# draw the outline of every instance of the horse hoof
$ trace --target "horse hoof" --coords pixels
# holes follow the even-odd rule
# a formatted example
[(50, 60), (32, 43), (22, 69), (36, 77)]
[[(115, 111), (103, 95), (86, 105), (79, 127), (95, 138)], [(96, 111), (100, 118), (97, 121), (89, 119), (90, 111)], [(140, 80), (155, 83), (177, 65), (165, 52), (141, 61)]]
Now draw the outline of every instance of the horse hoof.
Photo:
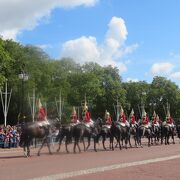
[(40, 156), (40, 153), (38, 153), (37, 156)]

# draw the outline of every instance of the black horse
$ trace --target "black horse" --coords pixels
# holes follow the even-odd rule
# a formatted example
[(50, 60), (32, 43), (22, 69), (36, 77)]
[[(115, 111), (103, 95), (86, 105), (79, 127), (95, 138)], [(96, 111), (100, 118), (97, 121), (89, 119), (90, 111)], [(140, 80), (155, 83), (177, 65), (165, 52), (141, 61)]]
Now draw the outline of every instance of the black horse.
[(69, 124), (65, 124), (67, 125), (62, 125), (59, 130), (59, 133), (56, 138), (56, 142), (59, 141), (59, 146), (57, 150), (57, 152), (59, 152), (61, 147), (62, 141), (65, 137), (66, 138), (65, 141), (66, 152), (69, 153), (68, 146), (68, 144), (72, 142), (72, 133), (73, 125)]
[(176, 126), (176, 130), (178, 138), (180, 139), (180, 124), (177, 124)]
[(112, 121), (111, 129), (110, 144), (110, 149), (114, 150), (114, 137), (117, 141), (118, 146), (119, 144), (120, 151), (122, 149), (120, 141), (121, 141), (121, 134), (122, 136), (121, 131), (121, 125), (116, 121)]
[(164, 138), (165, 140), (165, 145), (170, 144), (169, 141), (170, 135), (172, 137), (173, 143), (174, 144), (175, 144), (174, 137), (174, 132), (175, 128), (165, 123), (163, 123), (161, 127), (162, 128), (161, 143), (162, 145), (163, 143)]
[[(139, 143), (138, 130), (139, 125), (137, 124), (130, 124), (130, 136), (132, 136), (134, 140), (135, 143), (135, 147), (138, 147)], [(129, 139), (129, 141), (130, 141), (130, 140)], [(130, 144), (131, 144), (131, 143), (130, 142)]]
[[(45, 143), (47, 143), (48, 151), (49, 149), (49, 154), (53, 154), (52, 153), (50, 149), (50, 134), (52, 125), (54, 128), (54, 123), (52, 123), (49, 125), (40, 127), (37, 122), (31, 123), (33, 122), (29, 122), (27, 123), (23, 123), (21, 126), (21, 130), (20, 141), (19, 145), (24, 148), (24, 154), (26, 157), (30, 157), (30, 146), (33, 139), (34, 138), (38, 138), (42, 139), (42, 144), (39, 150), (38, 151), (38, 156), (40, 156), (40, 152)], [(26, 150), (27, 148), (27, 152)]]
[[(89, 127), (85, 124), (84, 123), (80, 123), (74, 126), (72, 130), (72, 135), (74, 139), (74, 146), (73, 150), (75, 154), (76, 152), (76, 147), (77, 145), (80, 153), (81, 151), (79, 144), (80, 140), (82, 140), (84, 146), (84, 150), (87, 150), (89, 148), (91, 139), (92, 137), (94, 140), (94, 150), (97, 151), (96, 146), (97, 141), (98, 139), (98, 135), (102, 127), (102, 120), (103, 119), (99, 118), (94, 122), (94, 125), (90, 127)], [(88, 144), (86, 148), (85, 145), (84, 138), (86, 137), (88, 141)]]
[(148, 128), (141, 124), (140, 125), (138, 128), (138, 138), (139, 144), (142, 148), (142, 142), (141, 141), (142, 137), (144, 137), (148, 138), (148, 145), (149, 147), (152, 143), (152, 129), (153, 128), (149, 127)]
[(111, 128), (106, 125), (103, 125), (98, 135), (98, 142), (101, 136), (102, 138), (102, 142), (104, 150), (106, 150), (105, 144), (106, 138), (111, 138)]
[(158, 144), (161, 137), (161, 128), (160, 124), (159, 126), (152, 124), (153, 133), (152, 134), (152, 138), (154, 138), (154, 143), (157, 144)]

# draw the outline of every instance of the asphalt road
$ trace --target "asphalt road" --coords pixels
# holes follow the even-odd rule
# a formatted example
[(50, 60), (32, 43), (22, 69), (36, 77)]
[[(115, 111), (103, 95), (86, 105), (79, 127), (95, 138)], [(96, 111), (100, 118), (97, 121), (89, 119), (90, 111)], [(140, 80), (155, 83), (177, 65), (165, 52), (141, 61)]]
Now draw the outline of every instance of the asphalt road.
[(93, 144), (87, 152), (77, 153), (76, 154), (72, 153), (72, 149), (72, 145), (69, 146), (69, 150), (71, 150), (71, 153), (67, 154), (63, 145), (60, 153), (56, 153), (57, 146), (50, 146), (54, 154), (49, 156), (48, 152), (47, 147), (44, 147), (40, 157), (37, 156), (38, 149), (31, 148), (31, 152), (32, 156), (29, 158), (24, 158), (23, 154), (23, 150), (21, 148), (8, 150), (0, 149), (0, 179), (19, 179), (64, 179), (66, 178), (82, 180), (84, 179), (89, 180), (93, 179), (104, 180), (108, 179), (109, 180), (121, 179), (130, 180), (128, 179), (139, 180), (161, 180), (159, 179), (168, 180), (180, 180), (180, 146), (179, 141), (180, 140), (176, 139), (176, 144), (164, 145), (158, 145), (149, 147), (145, 144), (143, 148), (131, 148), (119, 150), (117, 147), (114, 151), (104, 151), (101, 145), (97, 146), (98, 152), (93, 152)]

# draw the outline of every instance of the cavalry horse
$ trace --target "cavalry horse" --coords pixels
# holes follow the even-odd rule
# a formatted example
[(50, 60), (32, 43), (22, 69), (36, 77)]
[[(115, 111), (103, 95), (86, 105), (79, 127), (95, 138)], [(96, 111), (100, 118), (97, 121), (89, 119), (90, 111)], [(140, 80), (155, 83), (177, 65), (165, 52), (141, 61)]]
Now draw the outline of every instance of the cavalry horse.
[(110, 129), (107, 125), (103, 125), (99, 134), (98, 135), (98, 140), (99, 142), (99, 138), (102, 137), (102, 142), (104, 150), (106, 150), (105, 144), (106, 138), (111, 138), (111, 127)]
[(161, 126), (159, 125), (160, 126), (152, 124), (153, 134), (152, 133), (152, 138), (154, 138), (154, 142), (155, 144), (159, 143), (159, 141), (161, 137)]
[(40, 152), (45, 143), (47, 143), (48, 151), (49, 149), (49, 154), (53, 154), (52, 153), (50, 149), (50, 139), (49, 137), (51, 133), (51, 129), (54, 124), (52, 123), (49, 125), (40, 127), (38, 123), (36, 122), (26, 122), (28, 123), (23, 123), (21, 126), (21, 131), (20, 140), (20, 144), (19, 142), (20, 147), (23, 147), (24, 151), (25, 158), (26, 157), (30, 157), (30, 146), (33, 139), (34, 138), (38, 138), (42, 139), (42, 144), (39, 150), (37, 155), (40, 156)]
[(177, 136), (180, 140), (180, 124), (177, 124), (176, 126)]
[(149, 147), (152, 143), (152, 131), (150, 127), (147, 128), (147, 127), (142, 124), (140, 124), (140, 126), (138, 128), (138, 138), (139, 140), (138, 141), (140, 146), (142, 147), (142, 145), (141, 140), (143, 136), (144, 138), (144, 136), (148, 138), (148, 145)]
[(124, 139), (125, 141), (125, 147), (127, 150), (127, 146), (128, 140), (131, 147), (130, 138), (130, 132), (128, 127), (123, 125), (119, 122), (118, 121), (114, 121), (112, 122), (111, 131), (111, 137), (110, 139), (111, 149), (114, 150), (114, 148), (113, 144), (114, 138), (117, 140), (117, 144), (119, 144), (120, 151), (122, 149), (121, 142), (120, 144), (121, 140), (123, 142)]
[(62, 141), (65, 137), (66, 138), (65, 141), (66, 152), (69, 153), (68, 146), (68, 144), (72, 142), (72, 133), (73, 125), (69, 124), (65, 124), (67, 125), (62, 125), (59, 130), (59, 133), (56, 138), (56, 142), (59, 141), (59, 146), (57, 150), (57, 152), (59, 152), (61, 147)]
[(163, 139), (165, 139), (165, 145), (167, 145), (168, 144), (169, 146), (169, 139), (171, 135), (173, 142), (173, 144), (175, 144), (174, 137), (174, 129), (176, 128), (172, 127), (165, 122), (163, 122), (161, 126), (162, 130), (161, 131), (161, 144), (163, 144)]
[[(94, 150), (97, 151), (96, 148), (96, 144), (98, 137), (98, 135), (101, 129), (102, 125), (102, 119), (100, 118), (98, 118), (94, 123), (92, 127), (88, 127), (85, 123), (80, 123), (74, 126), (72, 130), (72, 136), (74, 139), (74, 145), (73, 150), (75, 154), (76, 152), (76, 147), (77, 145), (80, 153), (81, 151), (79, 144), (80, 140), (82, 140), (84, 147), (85, 152), (89, 147), (90, 145), (90, 141), (92, 137), (94, 140)], [(88, 144), (86, 148), (85, 149), (84, 137), (87, 137), (88, 141)]]
[[(138, 147), (139, 143), (138, 130), (139, 125), (138, 124), (134, 124), (130, 123), (130, 136), (134, 136), (133, 137), (135, 143), (135, 147)], [(130, 145), (131, 147), (131, 142)]]

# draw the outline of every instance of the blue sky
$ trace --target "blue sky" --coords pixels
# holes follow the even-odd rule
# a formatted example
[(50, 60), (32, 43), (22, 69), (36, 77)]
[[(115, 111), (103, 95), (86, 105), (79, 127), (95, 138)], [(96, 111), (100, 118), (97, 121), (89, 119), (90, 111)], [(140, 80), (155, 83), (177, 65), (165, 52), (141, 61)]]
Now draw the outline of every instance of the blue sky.
[(94, 61), (103, 66), (110, 65), (117, 66), (124, 81), (132, 80), (133, 81), (144, 80), (151, 82), (153, 77), (157, 75), (164, 76), (180, 85), (180, 10), (180, 0), (151, 0), (147, 1), (143, 0), (56, 0), (39, 0), (28, 2), (25, 0), (0, 0), (0, 34), (6, 39), (11, 38), (23, 44), (30, 44), (41, 47), (53, 58), (58, 59), (62, 57), (72, 57), (77, 62), (82, 64), (88, 61)]

